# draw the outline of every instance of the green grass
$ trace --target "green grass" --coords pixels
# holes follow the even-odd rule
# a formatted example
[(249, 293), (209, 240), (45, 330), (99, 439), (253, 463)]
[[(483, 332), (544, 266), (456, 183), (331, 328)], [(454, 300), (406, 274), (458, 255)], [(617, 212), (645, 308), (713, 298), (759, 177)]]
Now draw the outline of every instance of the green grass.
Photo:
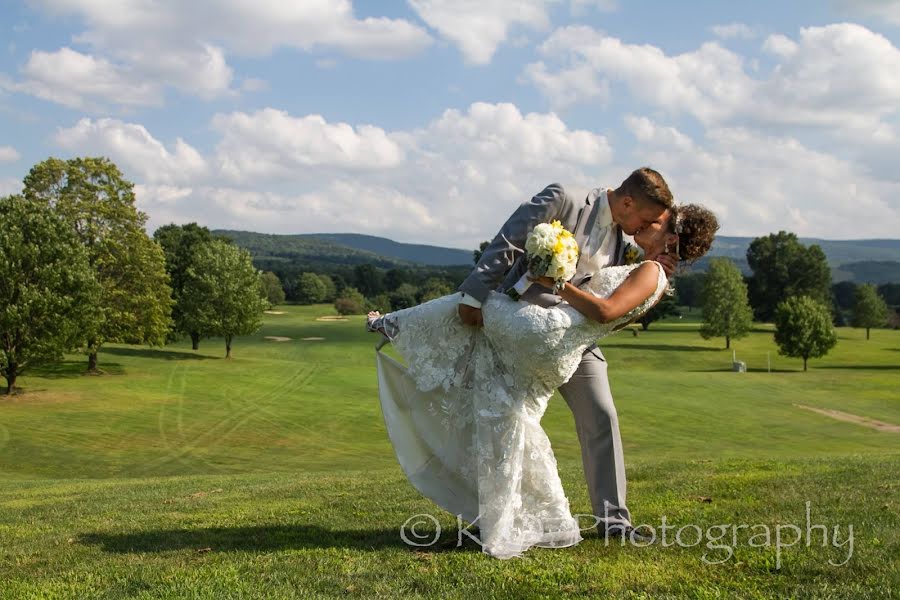
[[(187, 342), (157, 349), (111, 344), (99, 353), (103, 376), (83, 376), (86, 359), (78, 356), (20, 378), (21, 396), (0, 397), (0, 598), (287, 598), (300, 596), (497, 597), (581, 596), (730, 598), (799, 597), (896, 597), (900, 588), (900, 434), (877, 431), (800, 409), (795, 404), (831, 408), (900, 425), (900, 331), (875, 330), (867, 343), (864, 330), (840, 329), (838, 347), (803, 373), (801, 361), (779, 356), (766, 326), (732, 345), (751, 372), (735, 374), (723, 340), (701, 340), (693, 318), (656, 323), (636, 338), (626, 331), (604, 341), (625, 449), (629, 506), (637, 523), (699, 526), (704, 533), (716, 525), (741, 524), (805, 526), (805, 502), (811, 502), (812, 523), (854, 527), (854, 552), (846, 566), (829, 566), (846, 558), (847, 548), (798, 545), (782, 550), (749, 547), (747, 530), (738, 537), (733, 556), (716, 566), (703, 561), (726, 558), (724, 549), (668, 547), (606, 544), (591, 531), (578, 547), (558, 550), (534, 549), (522, 560), (498, 561), (480, 553), (474, 541), (456, 547), (456, 520), (419, 495), (404, 479), (385, 432), (377, 399), (372, 336), (364, 333), (360, 316), (345, 322), (315, 321), (331, 308), (287, 306), (285, 315), (268, 315), (259, 334), (235, 340), (231, 360), (225, 360), (222, 340), (203, 340), (197, 352)], [(574, 513), (590, 513), (572, 415), (557, 396), (544, 417)], [(400, 540), (400, 525), (417, 513), (435, 514), (443, 528), (437, 545), (416, 550)], [(287, 343), (264, 340), (271, 334), (292, 337)]]

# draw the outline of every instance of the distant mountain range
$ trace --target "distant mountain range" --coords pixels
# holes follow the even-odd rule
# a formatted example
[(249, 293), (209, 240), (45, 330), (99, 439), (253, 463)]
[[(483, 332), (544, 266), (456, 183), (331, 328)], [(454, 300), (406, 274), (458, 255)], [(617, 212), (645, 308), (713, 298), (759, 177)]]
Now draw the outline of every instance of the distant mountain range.
[[(472, 265), (473, 249), (457, 249), (430, 245), (401, 243), (382, 237), (350, 233), (328, 234), (303, 234), (281, 235), (229, 230), (216, 230), (212, 233), (229, 236), (240, 246), (248, 249), (254, 257), (264, 263), (299, 262), (305, 264), (305, 268), (326, 270), (331, 267), (369, 263), (382, 268), (411, 267), (423, 265), (448, 266)], [(835, 282), (846, 280), (877, 283), (900, 282), (900, 240), (888, 239), (854, 240), (826, 240), (811, 238), (800, 238), (805, 245), (818, 244), (823, 250), (831, 267)], [(749, 273), (746, 258), (747, 249), (754, 238), (718, 236), (708, 256), (695, 266), (702, 270), (710, 257), (730, 257), (745, 273)]]

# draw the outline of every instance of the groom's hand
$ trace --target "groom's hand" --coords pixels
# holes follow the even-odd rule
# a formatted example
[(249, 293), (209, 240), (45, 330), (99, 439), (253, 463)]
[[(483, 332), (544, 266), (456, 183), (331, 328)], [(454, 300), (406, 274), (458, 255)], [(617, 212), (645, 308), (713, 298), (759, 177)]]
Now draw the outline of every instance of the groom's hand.
[(458, 304), (458, 312), (461, 320), (464, 324), (472, 326), (483, 326), (483, 320), (482, 311), (478, 308), (464, 304)]

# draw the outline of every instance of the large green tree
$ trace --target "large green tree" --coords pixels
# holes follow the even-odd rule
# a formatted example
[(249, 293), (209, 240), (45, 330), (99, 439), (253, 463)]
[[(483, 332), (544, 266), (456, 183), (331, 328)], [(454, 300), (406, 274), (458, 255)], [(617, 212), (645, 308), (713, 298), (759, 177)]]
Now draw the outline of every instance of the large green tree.
[(153, 234), (154, 239), (163, 249), (166, 262), (166, 269), (169, 275), (175, 303), (173, 308), (172, 315), (174, 326), (169, 335), (169, 341), (176, 341), (181, 334), (186, 334), (190, 336), (194, 351), (199, 348), (200, 333), (195, 330), (191, 330), (185, 318), (182, 298), (187, 269), (193, 259), (194, 253), (199, 246), (212, 240), (213, 236), (207, 227), (199, 226), (196, 222), (182, 225), (170, 224), (159, 227)]
[(0, 370), (7, 383), (7, 395), (14, 392), (17, 378), (29, 366), (42, 362), (60, 360), (64, 353), (76, 350), (84, 339), (84, 326), (99, 301), (100, 290), (88, 261), (86, 251), (69, 224), (44, 203), (31, 201), (21, 196), (12, 196), (0, 199), (0, 324)]
[(778, 304), (775, 315), (775, 341), (779, 348), (779, 353), (789, 357), (802, 358), (805, 372), (807, 368), (808, 358), (817, 358), (823, 356), (837, 344), (837, 338), (832, 322), (830, 311), (827, 305), (820, 301), (806, 296), (797, 296)]
[(148, 216), (135, 207), (134, 185), (125, 179), (114, 163), (104, 158), (77, 158), (66, 160), (50, 158), (34, 166), (25, 178), (23, 194), (30, 200), (50, 206), (69, 223), (86, 250), (89, 264), (101, 289), (97, 307), (86, 321), (84, 347), (88, 357), (88, 371), (97, 372), (97, 356), (100, 348), (105, 342), (138, 344), (163, 345), (173, 324), (171, 318), (173, 301), (162, 248), (147, 235), (144, 228)]
[(827, 304), (831, 302), (831, 272), (824, 253), (818, 245), (803, 246), (795, 234), (781, 231), (779, 233), (757, 238), (750, 244), (747, 253), (748, 264), (753, 271), (749, 284), (749, 297), (756, 319), (769, 322), (774, 316), (777, 305), (788, 298), (795, 296), (808, 296)]
[(192, 262), (187, 268), (183, 294), (185, 317), (191, 329), (198, 331), (205, 337), (224, 337), (226, 346), (226, 359), (231, 357), (232, 340), (236, 336), (249, 335), (257, 331), (262, 323), (262, 312), (267, 309), (268, 301), (260, 272), (253, 265), (248, 251), (217, 238), (196, 248)]
[(752, 326), (752, 312), (749, 304), (747, 288), (740, 270), (731, 260), (724, 258), (711, 259), (704, 281), (702, 295), (702, 306), (703, 322), (700, 329), (701, 336), (705, 339), (716, 337), (725, 337), (726, 348), (730, 348), (730, 339), (737, 339), (747, 336)]
[(304, 272), (298, 277), (294, 287), (294, 298), (301, 304), (317, 304), (325, 301), (328, 291), (326, 284), (318, 274), (311, 272)]
[(285, 299), (285, 292), (281, 282), (277, 275), (269, 270), (261, 274), (264, 287), (270, 308), (284, 303)]
[(870, 329), (874, 327), (883, 327), (887, 322), (889, 314), (888, 307), (885, 301), (878, 293), (875, 286), (870, 284), (864, 284), (857, 287), (852, 317), (852, 326), (866, 328), (866, 339), (870, 340)]

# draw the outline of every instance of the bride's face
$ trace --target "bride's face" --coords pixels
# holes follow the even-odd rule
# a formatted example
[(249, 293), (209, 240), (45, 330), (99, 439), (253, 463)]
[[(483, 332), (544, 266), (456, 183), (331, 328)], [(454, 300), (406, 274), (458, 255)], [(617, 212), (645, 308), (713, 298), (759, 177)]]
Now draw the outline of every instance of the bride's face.
[(642, 248), (646, 259), (651, 259), (665, 252), (666, 245), (673, 249), (677, 239), (677, 235), (671, 232), (670, 225), (671, 212), (667, 212), (665, 218), (644, 228), (634, 236), (635, 243)]

